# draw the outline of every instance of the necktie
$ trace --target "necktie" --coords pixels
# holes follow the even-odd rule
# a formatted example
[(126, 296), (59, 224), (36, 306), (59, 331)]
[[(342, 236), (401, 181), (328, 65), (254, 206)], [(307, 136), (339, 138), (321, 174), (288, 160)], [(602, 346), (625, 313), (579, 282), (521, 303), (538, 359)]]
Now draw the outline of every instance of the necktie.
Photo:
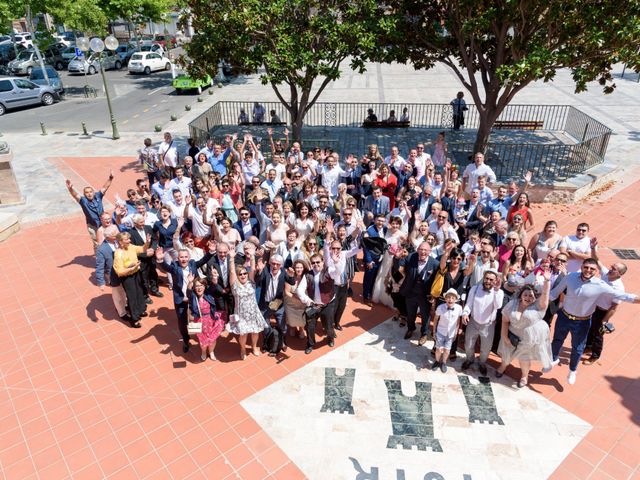
[(379, 200), (375, 200), (374, 213), (374, 214), (378, 215), (380, 212), (380, 202)]
[(220, 266), (221, 273), (223, 286), (227, 287), (227, 270), (226, 261), (221, 261)]

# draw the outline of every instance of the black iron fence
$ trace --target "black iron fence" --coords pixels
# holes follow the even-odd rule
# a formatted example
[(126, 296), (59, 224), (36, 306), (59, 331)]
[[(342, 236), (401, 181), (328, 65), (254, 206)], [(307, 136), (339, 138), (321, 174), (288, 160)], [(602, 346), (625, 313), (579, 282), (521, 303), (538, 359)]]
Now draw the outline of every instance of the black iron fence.
[[(514, 178), (529, 170), (533, 170), (537, 178), (552, 181), (571, 177), (603, 162), (611, 132), (609, 128), (583, 112), (569, 105), (508, 105), (496, 121), (502, 122), (535, 123), (541, 131), (562, 133), (566, 139), (562, 142), (544, 142), (510, 141), (503, 136), (500, 141), (490, 140), (487, 151), (487, 156), (500, 179)], [(405, 112), (411, 120), (407, 132), (416, 129), (452, 129), (452, 106), (448, 104), (352, 103), (320, 102), (313, 105), (305, 116), (304, 127), (330, 127), (355, 128), (361, 127), (369, 108), (373, 109), (379, 121), (388, 119), (392, 111), (398, 120)], [(239, 102), (223, 101), (216, 104), (190, 123), (190, 134), (200, 145), (210, 138), (221, 141), (222, 127), (238, 125), (241, 112), (247, 115), (250, 121), (258, 120), (253, 117), (254, 102)], [(448, 140), (449, 150), (458, 163), (464, 164), (473, 153), (473, 143)], [(267, 113), (262, 121), (269, 122), (271, 110), (283, 121), (289, 120), (289, 114), (280, 102), (260, 102)], [(479, 125), (479, 115), (475, 106), (471, 103), (465, 113), (464, 130), (477, 129)], [(240, 130), (258, 131), (260, 135), (266, 136), (267, 124), (259, 127), (241, 126)], [(316, 144), (331, 141), (323, 139), (317, 141), (303, 138), (303, 143)], [(270, 148), (262, 137), (263, 151), (267, 152)], [(326, 130), (324, 136), (332, 137), (331, 130)], [(336, 150), (340, 151), (340, 145), (335, 145)]]

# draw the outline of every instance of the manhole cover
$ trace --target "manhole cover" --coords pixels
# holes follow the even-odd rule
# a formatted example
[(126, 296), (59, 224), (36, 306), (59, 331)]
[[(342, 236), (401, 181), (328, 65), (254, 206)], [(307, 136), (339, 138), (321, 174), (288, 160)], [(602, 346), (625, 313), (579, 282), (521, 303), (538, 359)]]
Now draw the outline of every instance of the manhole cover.
[(627, 260), (640, 260), (640, 257), (636, 251), (632, 249), (613, 249), (613, 251), (620, 259)]

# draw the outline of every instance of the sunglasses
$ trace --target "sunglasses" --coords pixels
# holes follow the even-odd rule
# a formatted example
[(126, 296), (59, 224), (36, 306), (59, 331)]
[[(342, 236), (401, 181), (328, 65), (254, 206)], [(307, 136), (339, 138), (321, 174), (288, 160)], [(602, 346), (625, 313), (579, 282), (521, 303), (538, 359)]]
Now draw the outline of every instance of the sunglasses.
[(343, 213), (343, 216), (347, 217), (348, 215), (349, 217), (353, 215), (350, 213)]
[(237, 275), (242, 276), (246, 276), (249, 274), (246, 272), (241, 272)]
[(316, 262), (311, 262), (312, 265), (319, 265), (323, 263), (320, 261), (314, 261)]
[(316, 243), (309, 243), (306, 245), (311, 246), (315, 246), (318, 244)]
[(567, 259), (563, 259), (557, 258), (554, 260), (562, 263), (567, 263)]
[(512, 241), (517, 241), (517, 238), (514, 238), (510, 237), (505, 240)]
[(342, 250), (341, 247), (333, 247), (329, 248), (332, 250), (336, 250), (338, 251)]

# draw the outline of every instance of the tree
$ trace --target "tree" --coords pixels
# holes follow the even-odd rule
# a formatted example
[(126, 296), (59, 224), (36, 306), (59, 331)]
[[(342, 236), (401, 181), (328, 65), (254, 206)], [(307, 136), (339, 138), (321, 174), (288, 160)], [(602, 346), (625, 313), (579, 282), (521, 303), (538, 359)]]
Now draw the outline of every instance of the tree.
[(377, 58), (390, 61), (412, 62), (417, 69), (428, 68), (439, 62), (449, 67), (470, 93), (478, 110), (480, 120), (474, 151), (485, 151), (492, 126), (500, 114), (519, 91), (532, 82), (538, 80), (551, 81), (559, 69), (571, 69), (577, 92), (586, 90), (587, 83), (597, 79), (608, 94), (614, 89), (611, 73), (612, 65), (623, 60), (637, 69), (640, 64), (638, 45), (640, 38), (640, 2), (636, 0), (621, 2), (613, 0), (388, 0), (388, 15), (382, 17), (381, 28), (385, 33), (389, 47), (378, 51)]
[(375, 0), (355, 0), (348, 2), (337, 0), (223, 0), (214, 3), (207, 0), (188, 0), (196, 35), (187, 47), (188, 55), (193, 61), (188, 67), (190, 74), (201, 77), (216, 70), (219, 60), (224, 59), (243, 71), (254, 72), (261, 70), (261, 83), (271, 85), (280, 101), (290, 114), (293, 137), (300, 140), (304, 117), (330, 82), (340, 77), (340, 64), (350, 56), (352, 69), (364, 72), (364, 52), (374, 48), (376, 40), (375, 30), (377, 5)]

